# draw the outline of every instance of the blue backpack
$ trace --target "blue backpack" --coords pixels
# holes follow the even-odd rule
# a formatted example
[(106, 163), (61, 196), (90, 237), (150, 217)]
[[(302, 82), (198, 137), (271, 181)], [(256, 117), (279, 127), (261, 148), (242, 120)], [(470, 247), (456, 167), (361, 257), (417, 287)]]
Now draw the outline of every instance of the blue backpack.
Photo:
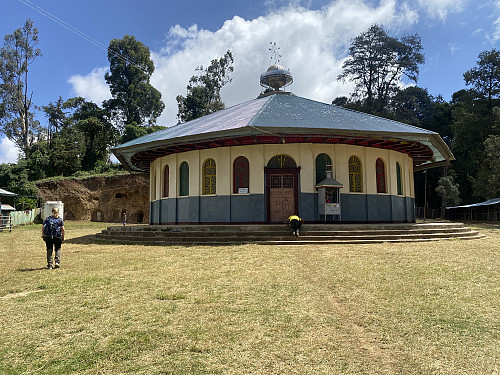
[(61, 218), (55, 218), (52, 216), (50, 216), (45, 219), (44, 226), (44, 237), (53, 238), (58, 237), (62, 237), (61, 232), (61, 227), (63, 224), (63, 222)]

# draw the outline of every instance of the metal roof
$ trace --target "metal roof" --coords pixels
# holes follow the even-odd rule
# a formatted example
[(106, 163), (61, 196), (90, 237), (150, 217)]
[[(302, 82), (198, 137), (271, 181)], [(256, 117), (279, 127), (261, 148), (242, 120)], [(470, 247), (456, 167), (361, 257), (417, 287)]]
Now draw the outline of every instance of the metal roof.
[(17, 194), (10, 192), (0, 188), (0, 196), (16, 196)]
[(446, 207), (446, 209), (468, 208), (476, 207), (485, 206), (495, 205), (500, 203), (500, 198), (493, 198), (483, 202), (473, 204), (458, 206), (450, 207)]
[[(264, 143), (277, 143), (285, 137), (295, 137), (295, 139), (288, 138), (286, 142), (320, 142), (313, 137), (323, 137), (322, 143), (329, 137), (338, 136), (344, 140), (330, 141), (337, 144), (356, 137), (361, 145), (370, 139), (375, 141), (392, 139), (398, 144), (409, 141), (416, 152), (425, 153), (425, 157), (416, 164), (416, 168), (425, 168), (454, 160), (452, 153), (437, 133), (395, 121), (296, 96), (288, 93), (279, 93), (251, 100), (203, 117), (144, 136), (113, 148), (113, 152), (122, 163), (131, 171), (148, 170), (150, 161), (157, 157), (171, 153), (187, 151), (190, 146), (194, 149), (216, 147), (241, 144), (246, 144), (245, 136)], [(222, 144), (216, 140), (238, 140), (233, 144), (226, 142)], [(418, 150), (417, 144), (427, 151)], [(388, 148), (388, 144), (379, 147)], [(378, 147), (371, 144), (367, 146)]]

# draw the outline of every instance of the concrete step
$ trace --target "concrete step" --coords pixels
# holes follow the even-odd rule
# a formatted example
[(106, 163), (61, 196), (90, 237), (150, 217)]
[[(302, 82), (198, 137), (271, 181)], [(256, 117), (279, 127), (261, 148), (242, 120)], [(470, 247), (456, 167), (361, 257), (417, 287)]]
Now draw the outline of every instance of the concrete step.
[(466, 227), (461, 223), (426, 223), (422, 224), (328, 224), (322, 225), (314, 224), (304, 225), (299, 238), (291, 237), (290, 230), (284, 225), (196, 225), (164, 226), (159, 225), (117, 226), (109, 227), (96, 235), (96, 240), (126, 243), (134, 243), (164, 245), (209, 245), (254, 243), (272, 245), (329, 244), (401, 242), (431, 241), (449, 239), (470, 239), (483, 238), (484, 236)]

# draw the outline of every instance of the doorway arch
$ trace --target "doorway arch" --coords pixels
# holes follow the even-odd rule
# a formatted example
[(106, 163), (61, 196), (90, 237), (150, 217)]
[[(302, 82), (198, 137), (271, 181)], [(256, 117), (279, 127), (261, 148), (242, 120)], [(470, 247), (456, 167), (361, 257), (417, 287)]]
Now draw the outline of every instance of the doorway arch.
[(295, 160), (290, 156), (286, 154), (279, 154), (272, 157), (265, 168), (267, 216), (267, 222), (276, 223), (286, 222), (290, 215), (299, 214), (298, 197), (299, 173), (300, 169), (296, 164)]

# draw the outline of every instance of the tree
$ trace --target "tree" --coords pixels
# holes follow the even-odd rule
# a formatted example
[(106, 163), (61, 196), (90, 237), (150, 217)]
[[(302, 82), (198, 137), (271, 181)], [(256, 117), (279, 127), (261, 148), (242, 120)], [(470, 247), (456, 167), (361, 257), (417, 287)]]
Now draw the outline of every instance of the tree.
[(381, 26), (374, 24), (366, 31), (362, 33), (353, 40), (349, 49), (349, 54), (342, 67), (343, 71), (337, 78), (341, 81), (352, 80), (355, 84), (354, 96), (362, 99), (368, 112), (378, 114), (383, 113), (392, 95), (397, 92), (403, 74), (412, 81), (417, 82), (419, 71), (419, 65), (424, 63), (424, 56), (421, 52), (421, 37), (417, 34), (404, 36), (399, 40), (388, 35), (386, 31)]
[(443, 176), (438, 181), (438, 186), (435, 191), (440, 195), (442, 199), (441, 210), (441, 217), (444, 217), (445, 210), (448, 206), (452, 205), (456, 205), (460, 203), (459, 192), (459, 185), (454, 183), (452, 176)]
[(177, 117), (180, 122), (186, 122), (218, 111), (225, 108), (220, 95), (221, 88), (232, 81), (230, 75), (234, 70), (232, 63), (234, 62), (232, 52), (229, 50), (219, 59), (213, 59), (209, 67), (205, 69), (201, 66), (195, 69), (199, 73), (191, 77), (187, 86), (187, 96), (178, 95), (176, 99), (178, 104), (178, 112)]
[(151, 126), (147, 128), (141, 127), (135, 123), (125, 125), (125, 129), (120, 139), (120, 145), (127, 142), (138, 138), (143, 136), (166, 128), (167, 127), (157, 125)]
[(61, 95), (55, 104), (51, 102), (46, 106), (42, 106), (42, 108), (45, 113), (48, 120), (47, 131), (47, 140), (49, 143), (54, 133), (56, 133), (62, 128), (64, 124), (67, 120), (66, 115), (64, 111), (64, 102)]
[(117, 132), (109, 120), (109, 115), (107, 111), (101, 108), (94, 103), (85, 101), (82, 97), (78, 97), (67, 100), (64, 104), (65, 108), (70, 108), (74, 109), (72, 116), (73, 125), (81, 134), (83, 138), (84, 150), (81, 159), (81, 163), (82, 169), (89, 171), (95, 168), (98, 163), (107, 160), (109, 152), (109, 146), (115, 144), (117, 139)]
[(165, 107), (161, 99), (161, 93), (150, 84), (150, 80), (155, 68), (150, 56), (150, 49), (130, 35), (126, 35), (121, 39), (113, 39), (108, 48), (108, 59), (110, 63), (110, 73), (106, 73), (105, 78), (109, 86), (113, 98), (103, 102), (104, 106), (112, 115), (114, 122), (122, 129), (129, 124), (135, 123), (141, 126), (153, 126)]
[(15, 143), (26, 156), (35, 139), (38, 128), (38, 122), (34, 117), (32, 101), (32, 93), (28, 89), (28, 77), (29, 67), (37, 57), (41, 56), (41, 50), (34, 47), (38, 44), (38, 29), (33, 27), (33, 23), (29, 18), (23, 27), (15, 30), (13, 34), (5, 34), (4, 44), (0, 51), (0, 96), (2, 100), (1, 111), (4, 115), (0, 117), (0, 131), (6, 134), (9, 139)]
[(500, 92), (500, 51), (494, 50), (481, 52), (478, 57), (477, 66), (465, 72), (464, 77), (466, 84), (472, 86), (478, 96), (487, 99), (489, 106), (491, 107), (493, 99), (498, 99)]

